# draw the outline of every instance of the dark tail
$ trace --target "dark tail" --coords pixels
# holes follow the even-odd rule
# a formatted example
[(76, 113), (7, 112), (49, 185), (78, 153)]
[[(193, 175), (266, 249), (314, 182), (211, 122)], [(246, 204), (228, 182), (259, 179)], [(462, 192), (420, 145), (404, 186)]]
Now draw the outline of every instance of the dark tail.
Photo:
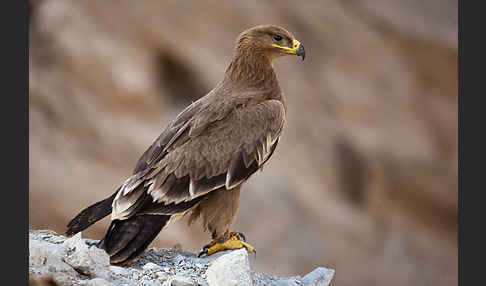
[(81, 211), (79, 214), (68, 223), (67, 228), (66, 235), (69, 237), (87, 228), (99, 220), (109, 215), (112, 211), (112, 203), (118, 192), (118, 190), (112, 195), (106, 199), (98, 202)]
[(125, 220), (113, 220), (103, 240), (101, 240), (98, 246), (106, 251), (110, 257), (110, 264), (121, 266), (132, 262), (137, 259), (139, 255), (143, 252), (154, 239), (170, 219), (171, 215), (156, 215), (145, 214), (141, 215), (137, 215)]

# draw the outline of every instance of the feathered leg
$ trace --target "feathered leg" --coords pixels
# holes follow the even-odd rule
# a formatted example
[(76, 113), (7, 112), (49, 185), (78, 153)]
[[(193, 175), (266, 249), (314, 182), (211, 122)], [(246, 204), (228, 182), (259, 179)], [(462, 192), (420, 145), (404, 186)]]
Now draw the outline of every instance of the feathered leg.
[(229, 232), (230, 227), (236, 217), (239, 206), (239, 200), (241, 185), (227, 191), (224, 187), (210, 193), (193, 211), (189, 221), (190, 223), (199, 217), (201, 218), (204, 229), (211, 233), (213, 241), (205, 246), (199, 255), (210, 255), (219, 251), (231, 249), (236, 249), (245, 248), (250, 252), (255, 252), (254, 248), (246, 242), (244, 235), (238, 232)]

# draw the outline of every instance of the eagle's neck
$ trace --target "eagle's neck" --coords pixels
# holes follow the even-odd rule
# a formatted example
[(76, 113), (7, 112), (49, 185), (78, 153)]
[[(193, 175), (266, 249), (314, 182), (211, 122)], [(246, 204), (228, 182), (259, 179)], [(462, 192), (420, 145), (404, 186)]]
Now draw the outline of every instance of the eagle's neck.
[(225, 81), (231, 82), (233, 86), (236, 86), (245, 89), (262, 91), (262, 94), (265, 94), (265, 99), (273, 98), (276, 99), (281, 99), (281, 93), (277, 78), (272, 66), (271, 60), (264, 53), (249, 49), (238, 49), (235, 54), (225, 73)]

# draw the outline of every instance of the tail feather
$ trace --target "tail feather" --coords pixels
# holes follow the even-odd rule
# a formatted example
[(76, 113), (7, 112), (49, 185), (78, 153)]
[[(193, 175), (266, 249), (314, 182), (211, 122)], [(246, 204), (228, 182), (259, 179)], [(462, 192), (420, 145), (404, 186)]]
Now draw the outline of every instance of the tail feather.
[(118, 189), (115, 193), (108, 198), (98, 202), (90, 206), (83, 210), (74, 218), (68, 223), (67, 228), (66, 235), (69, 237), (87, 228), (96, 222), (100, 220), (108, 215), (112, 212), (112, 203), (118, 192)]
[(134, 239), (140, 231), (143, 226), (143, 222), (137, 215), (131, 219), (125, 220), (113, 220), (107, 233), (103, 239), (103, 249), (111, 256), (115, 254), (120, 251), (127, 246), (130, 241)]
[(110, 256), (110, 264), (122, 266), (134, 261), (148, 246), (155, 238), (162, 229), (168, 222), (171, 216), (169, 215), (155, 215), (145, 214), (143, 215), (137, 215), (125, 220), (114, 220), (109, 228), (105, 237), (99, 244)]

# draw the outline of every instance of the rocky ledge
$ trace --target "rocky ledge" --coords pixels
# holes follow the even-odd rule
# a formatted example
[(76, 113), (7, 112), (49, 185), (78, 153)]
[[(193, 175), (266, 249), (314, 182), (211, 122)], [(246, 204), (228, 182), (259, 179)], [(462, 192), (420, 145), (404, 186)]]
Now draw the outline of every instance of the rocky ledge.
[(225, 251), (206, 257), (200, 258), (194, 253), (177, 249), (165, 249), (151, 248), (146, 251), (138, 261), (125, 267), (110, 266), (108, 255), (102, 250), (96, 247), (97, 240), (85, 239), (81, 238), (81, 233), (69, 239), (49, 230), (30, 230), (29, 235), (29, 275), (31, 285), (78, 285), (101, 286), (110, 285), (129, 286), (133, 285), (188, 286), (194, 285), (211, 286), (239, 285), (246, 286), (275, 285), (324, 286), (329, 284), (334, 274), (334, 270), (321, 267), (317, 268), (303, 277), (298, 276), (288, 277), (280, 277), (251, 271), (246, 250)]

